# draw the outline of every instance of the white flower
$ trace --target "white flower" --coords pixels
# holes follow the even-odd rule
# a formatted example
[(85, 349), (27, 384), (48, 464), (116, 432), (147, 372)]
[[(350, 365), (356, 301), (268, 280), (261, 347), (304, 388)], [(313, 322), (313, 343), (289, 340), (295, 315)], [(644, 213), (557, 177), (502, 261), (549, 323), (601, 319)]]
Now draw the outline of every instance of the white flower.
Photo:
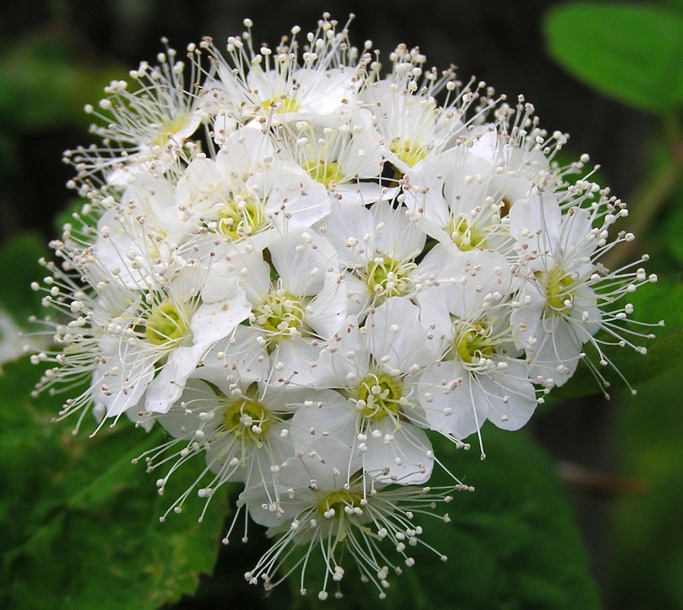
[(626, 296), (654, 279), (637, 262), (610, 272), (600, 260), (615, 245), (634, 238), (623, 231), (610, 241), (611, 226), (626, 214), (625, 205), (588, 179), (568, 179), (584, 172), (587, 156), (561, 168), (555, 158), (568, 136), (544, 131), (522, 96), (513, 107), (483, 82), (460, 83), (453, 70), (429, 69), (419, 49), (399, 45), (390, 56), (387, 75), (368, 41), (362, 53), (350, 45), (347, 31), (325, 14), (315, 31), (302, 36), (298, 26), (275, 47), (254, 48), (250, 20), (241, 36), (227, 38), (227, 58), (209, 38), (188, 47), (190, 75), (169, 48), (154, 68), (145, 63), (130, 74), (140, 87), (133, 93), (122, 80), (111, 84), (97, 114), (107, 124), (93, 129), (104, 142), (66, 154), (77, 175), (68, 185), (89, 201), (51, 245), (60, 263), (42, 261), (48, 276), (32, 285), (53, 313), (42, 322), (56, 345), (32, 355), (32, 363), (50, 363), (35, 391), (58, 393), (85, 383), (87, 389), (65, 401), (59, 417), (79, 412), (77, 428), (89, 412), (103, 424), (125, 415), (146, 431), (158, 422), (170, 438), (144, 455), (149, 470), (160, 471), (159, 493), (186, 462), (199, 459), (204, 465), (197, 477), (167, 510), (180, 512), (191, 493), (209, 501), (229, 481), (246, 484), (224, 542), (243, 518), (245, 541), (250, 517), (278, 538), (246, 578), (270, 587), (300, 568), (302, 591), (307, 587), (306, 565), (322, 560), (326, 574), (319, 586), (321, 600), (344, 575), (343, 558), (353, 557), (362, 576), (384, 594), (390, 571), (401, 571), (385, 547), (410, 566), (409, 546), (420, 543), (421, 527), (412, 523), (416, 512), (431, 513), (448, 492), (431, 493), (427, 485), (437, 464), (463, 489), (428, 437), (433, 430), (465, 449), (476, 432), (482, 452), (485, 421), (508, 431), (524, 427), (545, 394), (569, 379), (582, 359), (603, 387), (608, 385), (598, 367), (613, 364), (606, 346), (629, 346), (644, 354), (644, 333), (627, 322), (634, 308)]
[[(92, 373), (91, 387), (82, 397), (94, 401), (99, 416), (114, 417), (135, 409), (163, 412), (180, 396), (185, 381), (199, 363), (204, 353), (216, 342), (230, 333), (251, 312), (237, 281), (226, 284), (220, 299), (203, 298), (202, 292), (207, 270), (199, 259), (174, 260), (174, 264), (163, 266), (146, 261), (148, 268), (141, 268), (138, 277), (130, 276), (128, 282), (118, 281), (119, 269), (102, 266), (90, 247), (81, 252), (64, 242), (54, 242), (64, 260), (65, 269), (77, 268), (80, 281), (86, 283), (86, 287), (78, 286), (70, 274), (50, 266), (57, 280), (50, 278), (51, 292), (44, 304), (68, 310), (75, 319), (67, 325), (57, 325), (55, 339), (60, 345), (72, 346), (54, 359), (59, 365), (41, 384), (52, 385), (56, 377), (66, 379), (86, 373)], [(67, 403), (68, 411), (74, 407)]]
[[(278, 537), (272, 547), (244, 577), (254, 585), (261, 579), (268, 590), (289, 575), (285, 574), (274, 580), (285, 558), (291, 554), (295, 545), (306, 546), (290, 573), (301, 568), (300, 590), (303, 595), (307, 591), (306, 564), (313, 553), (322, 553), (325, 572), (323, 582), (319, 584), (319, 600), (327, 599), (330, 582), (340, 582), (346, 573), (341, 560), (349, 554), (360, 571), (362, 578), (372, 583), (384, 599), (390, 571), (400, 574), (399, 560), (410, 567), (415, 563), (408, 550), (421, 542), (422, 527), (414, 522), (414, 514), (439, 502), (449, 503), (453, 498), (443, 490), (403, 487), (390, 490), (363, 475), (358, 461), (353, 460), (347, 447), (332, 438), (323, 438), (316, 442), (309, 451), (292, 458), (283, 466), (280, 493), (281, 503), (275, 508), (270, 499), (274, 490), (261, 487), (248, 488), (240, 495), (240, 503), (246, 504), (250, 514), (256, 522), (269, 527), (269, 535)], [(387, 551), (392, 545), (398, 556), (398, 561), (389, 560)], [(434, 551), (445, 562), (446, 556)], [(462, 485), (452, 489), (469, 489)], [(448, 515), (443, 515), (442, 519), (448, 522)]]
[(167, 473), (157, 483), (161, 494), (174, 472), (187, 461), (203, 454), (206, 462), (206, 467), (191, 486), (170, 507), (177, 511), (189, 494), (196, 490), (200, 497), (210, 499), (222, 485), (231, 481), (243, 482), (248, 486), (264, 486), (270, 482), (277, 483), (280, 466), (295, 452), (288, 434), (290, 418), (301, 399), (290, 392), (267, 391), (259, 382), (248, 383), (248, 378), (240, 378), (236, 381), (229, 381), (219, 376), (212, 381), (205, 380), (212, 375), (203, 367), (187, 383), (180, 400), (165, 413), (154, 418), (174, 439), (145, 455), (149, 472), (169, 461), (173, 462)]
[(418, 318), (418, 308), (406, 299), (393, 298), (369, 313), (362, 328), (350, 327), (337, 335), (320, 354), (313, 371), (316, 387), (338, 389), (310, 402), (310, 406), (297, 412), (292, 422), (291, 434), (297, 450), (306, 451), (319, 436), (329, 436), (340, 440), (353, 449), (353, 456), (359, 456), (365, 472), (379, 481), (387, 483), (418, 484), (429, 480), (434, 460), (431, 444), (425, 432), (412, 422), (425, 420), (417, 401), (416, 386), (418, 373), (437, 358), (436, 346), (430, 344), (427, 330), (422, 328)]
[(153, 276), (155, 267), (172, 264), (175, 257), (182, 258), (182, 247), (187, 246), (186, 256), (194, 256), (197, 229), (182, 222), (181, 214), (175, 204), (175, 189), (173, 184), (163, 177), (146, 174), (141, 174), (135, 182), (128, 186), (121, 196), (120, 201), (105, 208), (97, 223), (97, 237), (93, 246), (93, 256), (105, 270), (128, 288), (139, 289)]
[(293, 230), (272, 242), (268, 249), (270, 265), (257, 253), (228, 255), (214, 265), (207, 280), (206, 293), (213, 298), (225, 298), (222, 289), (236, 279), (244, 290), (250, 306), (249, 323), (261, 331), (261, 341), (267, 345), (273, 359), (274, 368), (269, 378), (271, 383), (298, 386), (312, 386), (312, 368), (325, 341), (340, 329), (347, 321), (346, 308), (347, 300), (343, 285), (335, 271), (334, 251), (327, 240), (305, 230)]
[(407, 172), (404, 179), (405, 203), (414, 218), (426, 233), (443, 244), (452, 245), (459, 251), (491, 249), (506, 254), (511, 252), (513, 241), (509, 234), (507, 215), (514, 200), (507, 189), (501, 189), (497, 181), (497, 167), (478, 158), (469, 147), (459, 147), (450, 150), (421, 164), (419, 168)]
[[(202, 109), (192, 88), (199, 71), (197, 58), (192, 57), (190, 74), (186, 76), (185, 63), (176, 59), (177, 51), (168, 47), (165, 38), (166, 52), (157, 54), (158, 65), (150, 66), (149, 62), (142, 62), (137, 69), (129, 72), (134, 84), (131, 88), (126, 80), (113, 81), (105, 89), (106, 97), (100, 101), (97, 108), (87, 104), (86, 112), (98, 118), (101, 123), (92, 125), (90, 130), (105, 141), (103, 147), (80, 148), (66, 153), (65, 159), (74, 165), (78, 172), (77, 179), (82, 180), (102, 174), (107, 183), (124, 185), (140, 172), (144, 172), (141, 164), (153, 161), (165, 169), (181, 155), (184, 144), (198, 129), (202, 121)], [(188, 50), (189, 55), (193, 56), (195, 48), (193, 44)]]
[(371, 114), (363, 109), (341, 107), (335, 114), (313, 121), (300, 120), (293, 124), (281, 125), (276, 130), (277, 140), (285, 156), (295, 162), (316, 181), (325, 187), (333, 198), (349, 203), (369, 204), (383, 197), (385, 189), (380, 179), (383, 169), (383, 161), (380, 136), (374, 128)]
[(392, 297), (413, 297), (423, 279), (422, 269), (416, 260), (423, 251), (427, 235), (407, 217), (405, 208), (396, 208), (386, 201), (379, 201), (369, 208), (343, 203), (333, 203), (331, 213), (317, 228), (332, 244), (338, 253), (340, 269), (346, 270), (345, 277), (351, 307), (362, 313), (368, 305), (378, 305)]
[(217, 67), (217, 77), (209, 86), (208, 93), (216, 110), (218, 121), (215, 132), (221, 145), (225, 116), (242, 124), (263, 120), (274, 124), (336, 113), (341, 105), (352, 102), (359, 86), (355, 67), (358, 51), (349, 44), (347, 28), (336, 31), (337, 22), (325, 15), (319, 22), (317, 32), (309, 34), (302, 48), (297, 37), (301, 30), (297, 26), (291, 30), (291, 39), (284, 39), (274, 50), (263, 44), (257, 51), (252, 47), (251, 21), (245, 20), (246, 31), (240, 36), (228, 37), (228, 59), (215, 47), (210, 39), (205, 39), (201, 46), (208, 49)]
[(178, 205), (188, 224), (208, 227), (210, 231), (239, 249), (250, 248), (262, 250), (274, 239), (288, 230), (311, 226), (329, 213), (329, 202), (324, 188), (294, 163), (282, 159), (275, 151), (274, 146), (268, 135), (256, 129), (241, 129), (231, 134), (215, 159), (199, 158), (192, 161), (177, 186)]
[(509, 299), (516, 289), (516, 283), (506, 259), (498, 253), (476, 250), (453, 257), (449, 249), (437, 245), (429, 254), (442, 260), (445, 276), (452, 273), (452, 282), (442, 280), (438, 287), (429, 288), (418, 295), (422, 318), (432, 321), (434, 332), (442, 342), (443, 358), (423, 371), (419, 384), (419, 400), (429, 427), (459, 441), (478, 431), (487, 419), (502, 429), (516, 430), (526, 423), (535, 409), (537, 402), (527, 363), (516, 357), (510, 315), (514, 309)]
[(202, 302), (201, 294), (195, 291), (177, 290), (175, 284), (166, 287), (148, 286), (149, 291), (143, 294), (133, 293), (127, 297), (133, 301), (121, 314), (110, 321), (100, 343), (101, 355), (92, 383), (98, 388), (97, 401), (104, 406), (108, 417), (116, 416), (127, 410), (136, 408), (145, 393), (144, 409), (156, 412), (165, 412), (180, 395), (185, 381), (200, 362), (204, 354), (211, 346), (231, 332), (250, 313), (243, 294), (236, 287), (230, 298), (210, 303)]
[[(601, 366), (609, 362), (602, 352), (602, 344), (628, 345), (644, 353), (645, 348), (634, 343), (629, 337), (642, 338), (642, 334), (625, 330), (622, 322), (632, 310), (630, 305), (611, 311), (605, 308), (645, 283), (656, 280), (656, 276), (648, 276), (641, 267), (633, 271), (628, 267), (610, 273), (598, 262), (598, 258), (620, 241), (632, 239), (628, 234), (621, 234), (615, 241), (607, 242), (608, 228), (626, 211), (622, 203), (608, 199), (604, 192), (598, 201), (585, 208), (572, 205), (563, 215), (556, 197), (541, 195), (515, 207), (510, 211), (511, 231), (524, 249), (525, 259), (518, 272), (524, 280), (518, 306), (511, 316), (518, 345), (525, 349), (532, 363), (532, 379), (547, 386), (562, 385), (570, 378), (584, 354), (582, 345), (590, 342), (597, 349)], [(564, 197), (571, 193), (576, 204), (591, 201), (593, 192), (590, 185), (578, 185), (574, 190), (558, 194)], [(595, 338), (599, 330), (606, 331), (607, 338)]]

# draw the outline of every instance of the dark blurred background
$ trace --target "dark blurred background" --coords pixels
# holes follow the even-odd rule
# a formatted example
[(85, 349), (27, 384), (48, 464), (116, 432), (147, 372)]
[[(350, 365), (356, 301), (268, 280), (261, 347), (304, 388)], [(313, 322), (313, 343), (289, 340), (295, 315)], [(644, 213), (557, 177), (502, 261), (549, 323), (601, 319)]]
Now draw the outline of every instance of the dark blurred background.
[[(544, 128), (571, 133), (568, 149), (574, 158), (585, 152), (603, 168), (599, 176), (618, 196), (628, 200), (642, 177), (655, 125), (649, 116), (598, 94), (580, 84), (550, 60), (545, 51), (541, 23), (544, 13), (559, 2), (544, 0), (513, 2), (506, 0), (377, 0), (363, 3), (304, 0), (297, 2), (273, 2), (265, 0), (32, 0), (5, 5), (0, 20), (0, 234), (2, 241), (29, 229), (49, 238), (55, 234), (54, 216), (67, 205), (72, 195), (64, 186), (72, 171), (60, 161), (62, 150), (88, 142), (87, 121), (81, 111), (84, 102), (97, 102), (97, 91), (86, 77), (91, 74), (99, 89), (110, 78), (122, 77), (142, 59), (153, 60), (162, 47), (159, 39), (165, 35), (179, 51), (209, 34), (219, 43), (229, 35), (242, 32), (244, 17), (253, 19), (255, 42), (274, 44), (295, 24), (310, 30), (325, 9), (343, 23), (351, 12), (357, 14), (351, 26), (351, 41), (360, 47), (367, 38), (386, 55), (400, 42), (419, 48), (437, 68), (457, 64), (462, 80), (474, 74), (514, 101), (520, 92), (535, 106)], [(611, 546), (614, 509), (623, 494), (639, 494), (639, 484), (610, 477), (624, 465), (618, 450), (626, 443), (620, 433), (619, 405), (592, 398), (568, 403), (535, 420), (533, 432), (556, 459), (573, 495), (576, 511), (592, 560), (592, 567), (607, 606), (623, 609), (628, 594), (615, 576), (625, 579)], [(34, 77), (27, 72), (36, 62), (36, 55), (45, 63)], [(50, 79), (53, 99), (41, 87), (40, 78)], [(88, 81), (79, 91), (68, 90)]]
[[(432, 64), (440, 67), (455, 63), (463, 79), (474, 75), (515, 99), (521, 92), (535, 105), (546, 129), (571, 133), (570, 149), (577, 153), (586, 152), (604, 167), (604, 174), (615, 191), (626, 198), (638, 178), (642, 145), (649, 127), (647, 116), (591, 92), (566, 74), (546, 57), (540, 25), (544, 12), (557, 2), (542, 0), (512, 2), (501, 0), (434, 0), (418, 3), (406, 0), (380, 0), (370, 3), (306, 1), (277, 3), (261, 0), (99, 0), (33, 0), (13, 3), (11, 10), (5, 9), (0, 22), (0, 43), (6, 50), (19, 43), (56, 44), (56, 51), (71, 57), (84, 70), (112, 72), (118, 66), (123, 72), (144, 59), (152, 60), (161, 48), (160, 37), (165, 36), (179, 49), (207, 34), (219, 41), (243, 30), (242, 21), (248, 15), (255, 23), (255, 39), (273, 44), (296, 23), (306, 30), (314, 27), (324, 9), (343, 23), (351, 12), (357, 14), (351, 28), (353, 41), (359, 45), (369, 38), (384, 52), (390, 52), (398, 42), (419, 46)], [(63, 206), (69, 194), (63, 187), (70, 169), (60, 164), (61, 150), (85, 142), (84, 128), (65, 110), (65, 117), (34, 129), (24, 125), (19, 138), (12, 138), (13, 171), (2, 173), (0, 232), (3, 238), (27, 228), (49, 231), (52, 214)], [(18, 97), (7, 101), (7, 109), (33, 102)], [(15, 131), (4, 116), (0, 134)]]

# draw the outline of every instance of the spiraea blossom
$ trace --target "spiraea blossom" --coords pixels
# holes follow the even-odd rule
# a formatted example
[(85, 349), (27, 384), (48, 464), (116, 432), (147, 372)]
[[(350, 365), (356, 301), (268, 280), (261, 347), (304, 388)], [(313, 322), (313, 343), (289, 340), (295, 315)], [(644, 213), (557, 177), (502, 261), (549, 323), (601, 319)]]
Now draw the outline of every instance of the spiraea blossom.
[[(350, 45), (347, 29), (325, 15), (313, 32), (303, 36), (298, 26), (275, 47), (254, 47), (249, 20), (244, 33), (227, 40), (227, 56), (210, 39), (188, 46), (186, 61), (168, 46), (155, 66), (144, 63), (125, 81), (112, 82), (93, 114), (102, 143), (65, 154), (77, 173), (69, 185), (88, 201), (52, 244), (56, 260), (44, 261), (47, 277), (33, 285), (53, 312), (43, 320), (54, 346), (31, 357), (48, 367), (36, 390), (66, 394), (60, 418), (75, 412), (78, 426), (111, 424), (125, 416), (145, 430), (161, 426), (167, 442), (140, 457), (156, 475), (159, 494), (180, 468), (198, 468), (197, 480), (168, 506), (179, 513), (191, 493), (209, 500), (231, 482), (244, 484), (226, 544), (243, 521), (246, 541), (250, 520), (267, 528), (275, 544), (246, 574), (246, 581), (271, 587), (295, 574), (301, 590), (314, 588), (322, 600), (354, 570), (383, 597), (391, 576), (414, 563), (411, 546), (424, 544), (443, 560), (448, 549), (431, 549), (421, 536), (440, 503), (454, 501), (453, 491), (466, 489), (439, 454), (439, 436), (466, 450), (474, 441), (483, 454), (487, 421), (507, 431), (522, 428), (552, 388), (567, 383), (583, 360), (603, 386), (602, 366), (612, 366), (608, 345), (644, 351), (645, 334), (630, 323), (630, 293), (654, 279), (636, 263), (609, 270), (600, 260), (610, 249), (634, 236), (611, 228), (627, 215), (624, 204), (592, 181), (587, 157), (561, 168), (555, 158), (568, 136), (544, 131), (524, 98), (512, 105), (483, 83), (459, 81), (452, 70), (429, 69), (421, 52), (399, 44), (384, 66), (368, 41), (361, 50)], [(322, 582), (311, 582), (306, 566), (323, 561)], [(449, 488), (429, 486), (435, 469), (452, 482)]]

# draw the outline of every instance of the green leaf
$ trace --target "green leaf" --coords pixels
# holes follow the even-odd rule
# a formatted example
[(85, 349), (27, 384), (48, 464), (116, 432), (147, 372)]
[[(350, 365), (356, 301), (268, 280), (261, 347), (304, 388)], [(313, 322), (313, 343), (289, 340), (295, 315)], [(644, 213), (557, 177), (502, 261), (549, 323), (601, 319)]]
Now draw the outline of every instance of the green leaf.
[(683, 0), (664, 0), (663, 3), (665, 6), (669, 6), (673, 9), (678, 11), (679, 14), (683, 14)]
[(609, 547), (614, 587), (613, 607), (652, 610), (683, 607), (683, 537), (680, 526), (681, 505), (683, 501), (683, 490), (680, 465), (683, 460), (683, 444), (681, 440), (680, 409), (681, 381), (683, 374), (683, 364), (679, 365), (658, 379), (643, 385), (637, 396), (625, 402), (620, 410), (617, 433), (619, 453), (622, 457), (619, 468), (622, 473), (642, 483), (644, 493), (623, 494), (612, 509), (615, 518)]
[(546, 15), (544, 28), (548, 50), (551, 57), (581, 81), (601, 92), (642, 109), (658, 113), (665, 113), (680, 107), (683, 102), (683, 17), (678, 11), (660, 6), (617, 3), (579, 3), (561, 6), (553, 9)]
[(57, 233), (60, 234), (64, 231), (64, 225), (69, 224), (76, 228), (76, 230), (80, 230), (84, 225), (88, 227), (96, 227), (98, 222), (98, 213), (93, 211), (90, 200), (82, 198), (77, 198), (69, 201), (63, 210), (62, 210), (54, 217), (54, 226)]
[(45, 272), (37, 262), (40, 257), (46, 256), (47, 250), (40, 238), (34, 235), (28, 234), (16, 238), (0, 250), (0, 284), (3, 288), (0, 294), (0, 308), (9, 313), (17, 324), (22, 327), (27, 327), (27, 320), (30, 315), (36, 315), (41, 312), (40, 295), (30, 290), (30, 283), (41, 278)]
[[(212, 571), (219, 546), (218, 542), (227, 508), (224, 499), (215, 496), (200, 525), (197, 520), (205, 501), (191, 497), (182, 515), (171, 514), (164, 524), (158, 520), (175, 498), (193, 482), (198, 474), (188, 463), (170, 479), (174, 486), (161, 498), (156, 492), (154, 476), (146, 473), (143, 464), (132, 465), (130, 460), (163, 442), (163, 434), (158, 430), (148, 434), (121, 420), (114, 430), (105, 428), (93, 438), (72, 435), (72, 422), (49, 423), (60, 404), (50, 397), (28, 398), (37, 372), (25, 360), (7, 367), (0, 381), (3, 408), (0, 412), (0, 487), (3, 491), (0, 501), (0, 520), (4, 537), (0, 540), (0, 607), (28, 609), (151, 610), (195, 591), (201, 574)], [(87, 416), (82, 427), (89, 427)]]
[(680, 238), (683, 234), (683, 197), (676, 202), (677, 204), (671, 211), (663, 224), (663, 230), (667, 251), (676, 261), (679, 265), (683, 265), (683, 239)]
[[(628, 298), (634, 306), (633, 320), (655, 325), (662, 319), (666, 325), (662, 328), (638, 326), (634, 323), (627, 326), (634, 331), (646, 334), (653, 332), (657, 337), (653, 340), (648, 340), (641, 337), (632, 338), (635, 344), (647, 347), (647, 354), (642, 354), (628, 347), (608, 347), (603, 351), (612, 364), (599, 368), (599, 372), (613, 388), (626, 388), (626, 381), (631, 386), (636, 386), (640, 382), (656, 377), (683, 361), (683, 284), (673, 281), (661, 280), (657, 283), (644, 285)], [(551, 394), (559, 397), (572, 398), (599, 393), (602, 389), (590, 367), (582, 361), (574, 375), (564, 386), (554, 389)], [(590, 344), (586, 344), (587, 361), (598, 363), (600, 359), (596, 351)]]
[[(449, 443), (437, 448), (436, 452), (452, 470), (466, 472), (466, 482), (476, 487), (475, 492), (457, 492), (448, 507), (451, 523), (447, 524), (437, 519), (416, 519), (424, 528), (424, 540), (449, 558), (445, 563), (426, 547), (418, 546), (408, 550), (417, 562), (411, 568), (404, 567), (402, 576), (391, 576), (386, 603), (394, 610), (430, 610), (434, 608), (468, 609), (545, 610), (573, 608), (588, 610), (600, 607), (596, 589), (587, 569), (587, 557), (575, 525), (565, 490), (547, 456), (522, 433), (512, 434), (486, 427), (484, 434), (487, 460), (481, 461), (477, 452), (456, 451)], [(342, 582), (343, 599), (317, 602), (313, 583), (321, 581), (321, 566), (311, 558), (307, 571), (313, 593), (298, 602), (298, 607), (322, 609), (351, 608), (374, 610), (378, 608), (377, 593), (371, 586), (356, 582), (357, 575), (348, 571)], [(430, 482), (434, 487), (447, 481), (437, 473)], [(293, 575), (292, 589), (299, 590), (299, 579)], [(390, 559), (397, 557), (393, 549), (384, 547)]]

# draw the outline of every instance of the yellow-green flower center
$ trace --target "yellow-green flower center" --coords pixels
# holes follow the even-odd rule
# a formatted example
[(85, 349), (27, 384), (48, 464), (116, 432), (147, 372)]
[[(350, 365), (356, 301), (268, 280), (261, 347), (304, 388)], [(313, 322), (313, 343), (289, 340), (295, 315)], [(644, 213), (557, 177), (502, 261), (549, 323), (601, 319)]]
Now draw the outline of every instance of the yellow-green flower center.
[(254, 322), (272, 333), (276, 340), (296, 335), (299, 330), (303, 327), (305, 310), (302, 302), (296, 297), (282, 289), (277, 289), (270, 292), (264, 302), (254, 308)]
[(223, 410), (222, 415), (224, 422), (224, 430), (247, 444), (253, 443), (260, 447), (273, 422), (274, 417), (268, 412), (258, 400), (252, 397), (244, 397), (238, 401), (231, 403)]
[(329, 188), (331, 184), (339, 184), (343, 179), (343, 172), (339, 163), (335, 161), (329, 162), (322, 160), (318, 161), (315, 161), (304, 167), (305, 171), (316, 181), (322, 184), (327, 188)]
[(158, 133), (151, 143), (153, 147), (165, 148), (168, 143), (170, 138), (186, 127), (189, 117), (186, 115), (180, 115), (177, 117), (169, 120), (160, 125)]
[(422, 146), (421, 144), (407, 140), (403, 140), (395, 139), (391, 144), (390, 149), (398, 158), (410, 167), (414, 166), (421, 161), (427, 156), (427, 149)]
[(462, 362), (469, 364), (482, 359), (489, 359), (494, 355), (495, 347), (495, 342), (491, 336), (491, 328), (484, 323), (477, 323), (475, 324), (466, 324), (456, 335), (454, 344), (458, 359)]
[(540, 285), (545, 287), (546, 298), (547, 306), (556, 311), (561, 312), (571, 308), (573, 297), (572, 291), (575, 285), (575, 280), (560, 267), (556, 266), (548, 272), (536, 272), (536, 278)]
[(386, 299), (396, 296), (404, 296), (412, 290), (413, 283), (409, 275), (417, 266), (413, 261), (404, 262), (389, 258), (378, 258), (369, 263), (362, 275), (372, 295)]
[(148, 341), (155, 345), (160, 346), (179, 341), (186, 337), (190, 331), (187, 322), (172, 302), (165, 301), (153, 308), (149, 314), (145, 323), (145, 336)]
[(272, 97), (267, 99), (262, 102), (261, 106), (266, 113), (272, 112), (276, 114), (280, 114), (297, 112), (300, 108), (300, 103), (294, 98), (286, 96), (280, 97)]
[(333, 518), (340, 518), (345, 515), (347, 510), (352, 510), (361, 507), (361, 501), (362, 497), (359, 493), (345, 490), (340, 490), (326, 494), (318, 503), (316, 507), (319, 515), (328, 519)]
[(226, 239), (235, 241), (254, 234), (265, 224), (265, 217), (262, 204), (255, 197), (248, 195), (241, 198), (235, 198), (226, 203), (221, 205), (218, 212), (217, 227), (217, 232)]
[(478, 228), (469, 224), (466, 219), (459, 217), (450, 221), (446, 228), (447, 231), (455, 245), (462, 251), (469, 251), (475, 249), (484, 249), (487, 247), (484, 233)]
[(380, 422), (388, 416), (397, 417), (400, 411), (403, 394), (402, 383), (399, 379), (386, 374), (370, 374), (364, 378), (357, 388), (355, 393), (356, 405), (363, 417), (368, 421), (374, 423)]

